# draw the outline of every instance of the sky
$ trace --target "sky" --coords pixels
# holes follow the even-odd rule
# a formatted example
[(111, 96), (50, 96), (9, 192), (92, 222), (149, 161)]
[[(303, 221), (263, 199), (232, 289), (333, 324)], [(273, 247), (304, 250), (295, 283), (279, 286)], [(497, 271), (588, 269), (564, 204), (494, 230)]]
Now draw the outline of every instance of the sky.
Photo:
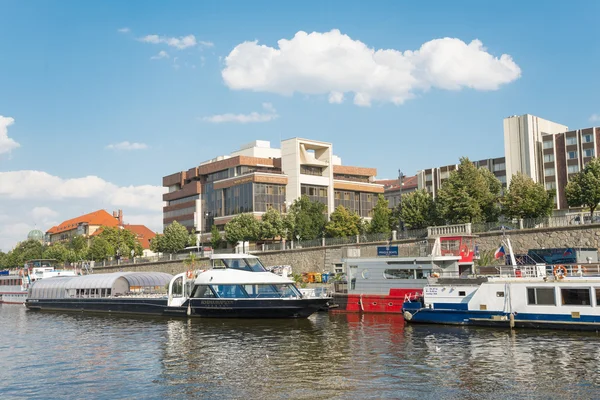
[(531, 114), (578, 129), (600, 124), (600, 80), (598, 76), (600, 31), (596, 28), (600, 1), (497, 2), (395, 1), (201, 1), (57, 1), (31, 2), (0, 0), (0, 250), (8, 251), (33, 228), (44, 231), (67, 219), (102, 208), (110, 212), (123, 208), (126, 223), (142, 223), (156, 231), (162, 231), (162, 176), (190, 168), (216, 156), (227, 154), (254, 140), (268, 140), (276, 148), (282, 139), (297, 137), (330, 142), (344, 165), (377, 168), (379, 178), (396, 178), (400, 169), (408, 176), (422, 169), (456, 163), (461, 156), (479, 159), (504, 156), (502, 120), (511, 115)]

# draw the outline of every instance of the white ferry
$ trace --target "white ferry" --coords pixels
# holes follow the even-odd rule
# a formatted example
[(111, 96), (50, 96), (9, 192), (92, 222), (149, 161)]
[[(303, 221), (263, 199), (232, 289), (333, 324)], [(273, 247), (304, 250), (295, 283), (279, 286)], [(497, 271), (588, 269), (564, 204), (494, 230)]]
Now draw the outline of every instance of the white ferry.
[(422, 300), (403, 303), (404, 320), (411, 323), (453, 324), (460, 325), (495, 326), (511, 328), (540, 328), (600, 331), (600, 269), (598, 265), (559, 265), (549, 266), (545, 264), (517, 267), (511, 252), (512, 266), (498, 267), (496, 274), (464, 277), (448, 277), (430, 278), (428, 284), (424, 287)]

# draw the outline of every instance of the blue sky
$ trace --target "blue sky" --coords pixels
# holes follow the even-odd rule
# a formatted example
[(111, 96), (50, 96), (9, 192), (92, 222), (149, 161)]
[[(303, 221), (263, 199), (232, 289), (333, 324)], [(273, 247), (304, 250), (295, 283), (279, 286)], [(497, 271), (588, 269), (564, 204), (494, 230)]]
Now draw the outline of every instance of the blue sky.
[[(344, 164), (378, 168), (379, 178), (395, 178), (398, 169), (413, 175), (417, 170), (456, 162), (461, 155), (476, 159), (503, 156), (502, 119), (509, 115), (530, 113), (577, 129), (594, 125), (600, 114), (598, 67), (600, 59), (597, 24), (600, 2), (590, 1), (558, 2), (463, 2), (333, 1), (277, 2), (273, 1), (205, 2), (112, 1), (96, 2), (66, 1), (27, 2), (2, 0), (0, 4), (0, 116), (14, 120), (7, 127), (7, 137), (20, 145), (0, 154), (0, 211), (14, 209), (0, 217), (0, 249), (4, 249), (34, 224), (46, 231), (47, 225), (98, 208), (124, 207), (137, 223), (150, 218), (149, 227), (160, 229), (160, 177), (237, 149), (239, 145), (256, 139), (269, 140), (276, 146), (281, 138), (301, 137), (332, 142)], [(279, 39), (292, 40), (299, 31), (318, 33), (314, 40), (336, 40), (347, 34), (346, 44), (354, 45), (359, 40), (369, 49), (418, 50), (433, 39), (452, 38), (468, 44), (477, 38), (493, 60), (509, 54), (520, 73), (504, 69), (488, 80), (484, 70), (475, 83), (469, 74), (459, 82), (459, 90), (447, 90), (452, 77), (421, 78), (401, 105), (389, 100), (401, 92), (402, 82), (390, 83), (396, 92), (386, 97), (387, 80), (377, 82), (369, 107), (357, 100), (353, 90), (363, 71), (371, 72), (352, 51), (344, 58), (330, 57), (344, 71), (305, 81), (300, 71), (303, 66), (314, 71), (310, 55), (289, 54), (293, 67), (267, 71), (266, 81), (279, 73), (279, 81), (258, 82), (249, 70), (239, 75), (247, 58), (260, 65), (255, 46), (236, 59), (240, 64), (228, 65), (226, 60), (235, 47), (250, 40), (277, 50)], [(15, 194), (15, 177), (45, 180), (46, 189)], [(247, 115), (255, 111), (264, 122), (209, 122), (208, 117), (225, 114)], [(88, 184), (90, 180), (72, 181), (96, 176), (96, 186), (77, 195), (64, 191)], [(345, 100), (340, 104), (330, 102), (332, 87), (341, 88)], [(123, 150), (106, 148), (122, 142), (136, 143), (143, 149)], [(194, 36), (194, 46), (168, 39)], [(235, 79), (224, 79), (227, 67), (237, 74)], [(296, 47), (298, 51), (314, 52), (315, 46)], [(431, 58), (414, 63), (431, 66)], [(283, 95), (283, 85), (296, 93)], [(345, 77), (345, 69), (354, 71), (353, 77)], [(324, 35), (336, 28), (341, 34)], [(44, 172), (34, 178), (30, 171)]]

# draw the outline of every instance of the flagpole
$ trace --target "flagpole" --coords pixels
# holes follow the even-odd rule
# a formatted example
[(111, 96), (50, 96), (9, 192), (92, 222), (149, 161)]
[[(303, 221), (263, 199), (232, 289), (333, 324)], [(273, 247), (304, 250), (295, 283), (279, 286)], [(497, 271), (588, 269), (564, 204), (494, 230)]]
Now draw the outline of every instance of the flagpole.
[(510, 257), (511, 263), (511, 264), (515, 269), (517, 265), (515, 257), (513, 251), (511, 243), (509, 238), (506, 236), (504, 228), (502, 229), (503, 235), (503, 242), (507, 245)]

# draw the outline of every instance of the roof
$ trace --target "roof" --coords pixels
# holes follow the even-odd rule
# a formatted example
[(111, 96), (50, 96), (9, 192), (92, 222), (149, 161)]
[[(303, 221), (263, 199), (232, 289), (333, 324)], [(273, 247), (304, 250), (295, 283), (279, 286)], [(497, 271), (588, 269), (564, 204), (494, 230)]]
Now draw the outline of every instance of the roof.
[(200, 273), (196, 279), (195, 284), (213, 285), (224, 284), (272, 284), (295, 283), (291, 280), (271, 272), (253, 272), (227, 268), (225, 269), (213, 269)]
[[(386, 180), (377, 180), (373, 183), (376, 183), (384, 185), (385, 191), (394, 191), (399, 189), (399, 179), (388, 179)], [(414, 176), (403, 177), (403, 189), (410, 189), (418, 187), (418, 180), (416, 175)]]
[(160, 272), (116, 272), (114, 273), (85, 275), (73, 277), (56, 277), (38, 280), (32, 284), (29, 299), (65, 298), (66, 294), (66, 289), (112, 289), (118, 280), (123, 279), (127, 281), (129, 287), (133, 286), (146, 287), (164, 286), (172, 280), (173, 276), (169, 274)]
[(258, 258), (257, 256), (249, 254), (237, 253), (233, 253), (229, 254), (212, 254), (210, 258), (211, 259), (215, 260), (220, 259), (218, 260), (227, 259), (242, 259), (246, 258), (249, 259), (253, 259)]
[(128, 230), (135, 234), (143, 249), (150, 249), (150, 242), (157, 234), (144, 225), (131, 225), (127, 224), (129, 225), (124, 225), (124, 229)]
[(60, 224), (49, 229), (46, 233), (54, 234), (69, 231), (77, 228), (80, 223), (87, 223), (88, 225), (109, 226), (113, 227), (118, 226), (119, 220), (105, 210), (98, 210), (93, 212), (71, 219), (65, 221)]

